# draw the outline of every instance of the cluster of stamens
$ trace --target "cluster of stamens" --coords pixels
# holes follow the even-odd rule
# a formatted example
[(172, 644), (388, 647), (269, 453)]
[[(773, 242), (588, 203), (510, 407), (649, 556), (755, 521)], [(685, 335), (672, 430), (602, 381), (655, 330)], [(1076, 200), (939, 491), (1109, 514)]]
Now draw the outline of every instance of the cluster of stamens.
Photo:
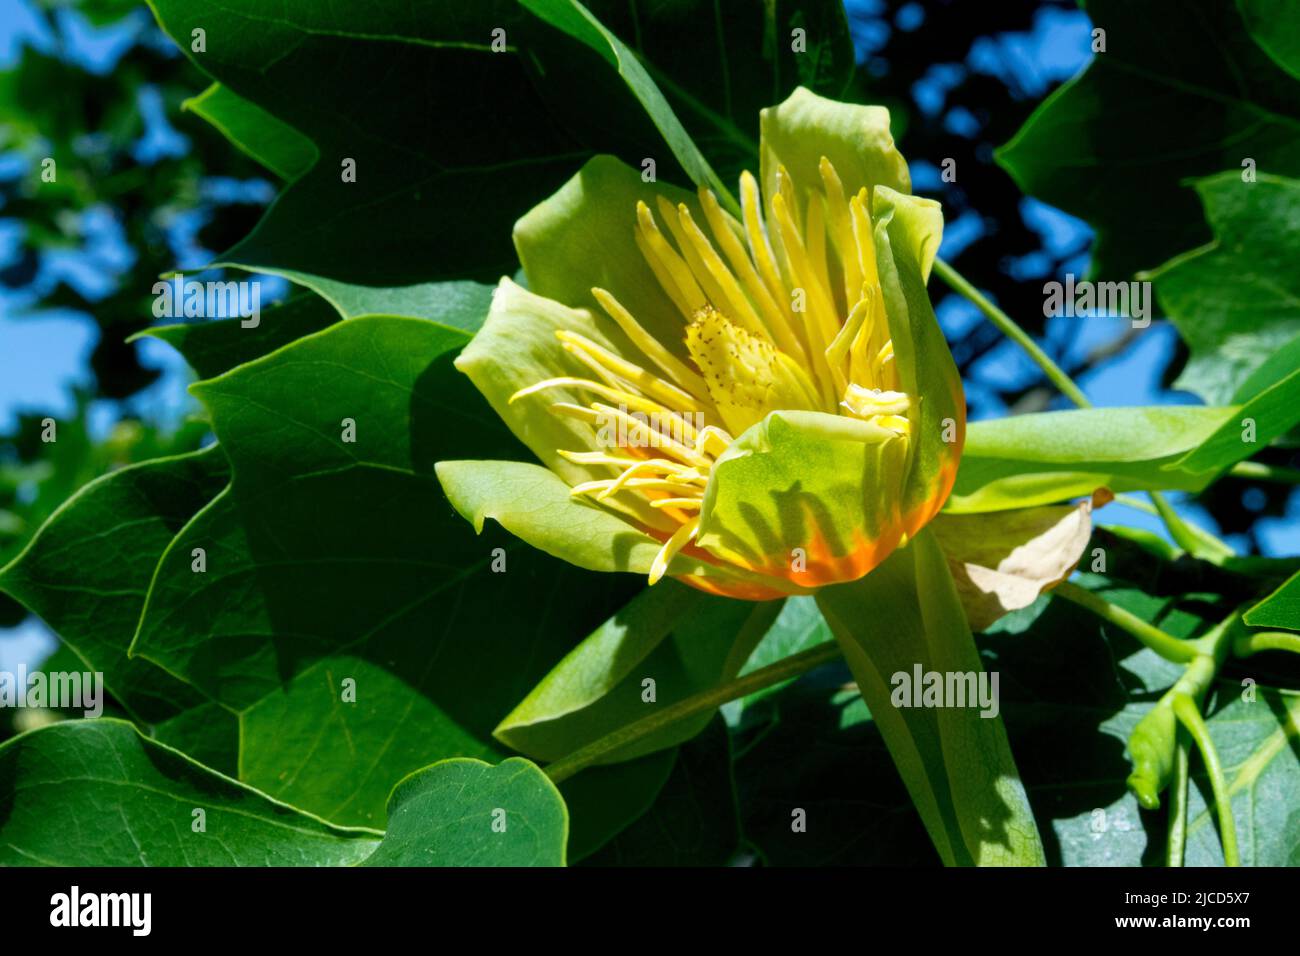
[(587, 373), (546, 379), (517, 392), (511, 400), (558, 386), (592, 394), (590, 404), (554, 403), (551, 411), (589, 423), (596, 431), (598, 451), (560, 451), (567, 460), (611, 475), (573, 485), (572, 494), (605, 502), (632, 495), (652, 509), (646, 530), (664, 542), (651, 568), (651, 584), (663, 576), (672, 558), (695, 538), (711, 470), (736, 436), (775, 410), (804, 409), (856, 417), (890, 430), (907, 441), (911, 398), (900, 390), (878, 276), (867, 188), (847, 198), (833, 166), (822, 158), (819, 188), (808, 188), (802, 210), (789, 174), (782, 167), (765, 216), (757, 182), (748, 172), (741, 176), (741, 221), (726, 213), (712, 192), (701, 187), (699, 196), (707, 233), (684, 202), (676, 206), (659, 196), (658, 213), (668, 230), (666, 235), (646, 203), (637, 203), (635, 241), (662, 288), (684, 320), (681, 349), (673, 350), (657, 339), (608, 290), (592, 289), (596, 301), (645, 359), (640, 365), (575, 332), (557, 332), (562, 347)]

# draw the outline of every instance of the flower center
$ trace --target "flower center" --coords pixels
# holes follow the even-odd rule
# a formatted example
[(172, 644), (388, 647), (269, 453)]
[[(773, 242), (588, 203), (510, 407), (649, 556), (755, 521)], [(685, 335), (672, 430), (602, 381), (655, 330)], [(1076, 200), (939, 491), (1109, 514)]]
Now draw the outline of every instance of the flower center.
[(615, 495), (637, 496), (663, 518), (648, 530), (665, 542), (649, 575), (652, 584), (663, 575), (671, 558), (694, 539), (711, 468), (739, 434), (775, 410), (805, 409), (866, 419), (908, 441), (912, 398), (901, 391), (878, 276), (867, 188), (848, 198), (830, 161), (821, 158), (819, 183), (808, 185), (802, 205), (787, 170), (781, 167), (765, 214), (756, 180), (747, 172), (741, 176), (741, 221), (728, 214), (708, 189), (699, 192), (707, 233), (684, 203), (675, 207), (660, 196), (657, 210), (668, 231), (665, 235), (647, 204), (637, 204), (635, 240), (659, 284), (683, 317), (687, 362), (649, 334), (626, 307), (604, 289), (592, 289), (597, 302), (645, 357), (640, 365), (574, 332), (557, 333), (565, 350), (590, 372), (590, 377), (570, 376), (548, 379), (520, 391), (512, 399), (557, 386), (583, 389), (599, 399), (586, 406), (557, 402), (552, 411), (591, 423), (600, 451), (560, 452), (570, 460), (611, 474), (573, 486), (572, 493), (604, 501)]

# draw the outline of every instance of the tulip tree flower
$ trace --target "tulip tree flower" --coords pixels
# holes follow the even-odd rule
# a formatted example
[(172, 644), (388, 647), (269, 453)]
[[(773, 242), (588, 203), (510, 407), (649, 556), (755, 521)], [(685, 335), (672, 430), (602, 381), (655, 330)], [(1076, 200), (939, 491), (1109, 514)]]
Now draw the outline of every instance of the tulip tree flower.
[[(939, 203), (910, 195), (909, 171), (891, 136), (885, 108), (835, 103), (801, 89), (761, 116), (760, 176), (741, 175), (738, 217), (705, 187), (694, 193), (651, 181), (612, 157), (594, 157), (569, 183), (518, 221), (513, 235), (529, 288), (502, 279), (484, 326), (455, 362), (540, 463), (453, 461), (436, 466), (449, 501), (479, 528), (489, 516), (535, 547), (588, 569), (640, 572), (652, 585), (667, 575), (711, 593), (755, 601), (825, 591), (853, 582), (899, 577), (881, 567), (902, 552), (907, 588), (928, 573), (969, 624), (981, 628), (1070, 574), (1089, 535), (1088, 503), (987, 515), (940, 515), (959, 468), (965, 432), (963, 385), (925, 290), (944, 225)], [(961, 862), (959, 823), (932, 821), (948, 796), (916, 796), (937, 844)], [(823, 604), (834, 629), (842, 616)]]

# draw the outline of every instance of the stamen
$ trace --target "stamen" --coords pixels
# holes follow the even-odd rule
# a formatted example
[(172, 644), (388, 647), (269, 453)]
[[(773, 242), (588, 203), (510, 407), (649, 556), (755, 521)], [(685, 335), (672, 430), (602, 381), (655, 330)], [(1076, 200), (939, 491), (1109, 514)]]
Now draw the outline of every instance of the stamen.
[(699, 518), (695, 517), (683, 524), (666, 542), (653, 560), (649, 574), (649, 584), (654, 585), (664, 576), (670, 562), (694, 537), (698, 530), (699, 524)]
[(634, 232), (634, 238), (640, 252), (654, 274), (659, 285), (668, 296), (683, 317), (688, 320), (693, 311), (690, 302), (684, 297), (671, 276), (652, 251), (649, 244), (639, 229)]
[(678, 251), (698, 286), (703, 290), (706, 302), (719, 303), (726, 301), (725, 290), (707, 267), (695, 245), (689, 239), (683, 224), (683, 217), (681, 211), (663, 196), (658, 196), (657, 203), (659, 212), (673, 237)]
[(620, 409), (594, 402), (591, 407), (595, 411), (598, 422), (602, 413), (627, 429), (629, 433), (633, 432), (648, 438), (647, 447), (653, 447), (671, 455), (679, 460), (691, 465), (702, 466), (709, 464), (708, 459), (663, 432), (653, 430), (646, 424), (632, 417), (626, 412)]
[(822, 395), (829, 406), (834, 404), (833, 380), (826, 362), (825, 351), (838, 329), (833, 304), (828, 301), (826, 291), (814, 274), (806, 252), (783, 196), (779, 194), (773, 200), (773, 211), (795, 285), (805, 290), (807, 340), (813, 352), (814, 371), (821, 386)]
[(545, 380), (520, 390), (510, 397), (509, 402), (552, 387), (575, 387), (595, 392), (631, 410), (646, 414), (654, 425), (667, 425), (669, 431), (675, 431), (688, 441), (694, 442), (697, 437), (697, 430), (685, 417), (659, 404), (627, 391), (610, 388), (589, 380), (576, 378), (557, 378)]
[(826, 157), (820, 157), (819, 168), (826, 196), (826, 209), (834, 243), (844, 275), (845, 304), (851, 308), (863, 287), (863, 280), (856, 241), (853, 234), (849, 211), (842, 184), (833, 166)]
[(734, 439), (731, 435), (722, 429), (709, 424), (698, 433), (694, 447), (697, 452), (708, 454), (711, 445), (718, 450), (713, 453), (719, 455), (726, 451)]
[(707, 298), (694, 279), (688, 266), (672, 248), (659, 230), (647, 204), (638, 200), (637, 213), (640, 233), (652, 255), (677, 287), (681, 300), (687, 303), (692, 313), (707, 304)]
[(728, 226), (728, 222), (734, 222), (722, 209), (712, 192), (702, 188), (699, 193), (710, 228), (749, 297), (758, 309), (770, 335), (779, 347), (798, 361), (804, 362), (807, 358), (803, 347), (793, 331), (785, 313), (773, 298), (741, 241)]
[(797, 335), (799, 331), (785, 285), (780, 276), (779, 270), (761, 218), (761, 203), (757, 183), (752, 175), (747, 171), (741, 175), (742, 215), (757, 270), (767, 287), (770, 294)]
[(555, 333), (565, 345), (566, 349), (589, 365), (594, 364), (638, 387), (642, 392), (655, 398), (665, 405), (687, 411), (695, 411), (697, 403), (693, 396), (578, 334), (563, 329)]
[(601, 288), (593, 288), (592, 293), (602, 307), (639, 349), (695, 398), (707, 403), (707, 390), (703, 380), (646, 331), (631, 314), (613, 295)]
[(713, 283), (717, 285), (719, 294), (714, 303), (728, 307), (728, 314), (734, 316), (742, 327), (753, 334), (770, 339), (768, 331), (742, 290), (734, 275), (723, 262), (705, 235), (692, 218), (688, 208), (683, 204), (678, 211), (682, 234), (686, 247), (691, 249), (694, 255)]

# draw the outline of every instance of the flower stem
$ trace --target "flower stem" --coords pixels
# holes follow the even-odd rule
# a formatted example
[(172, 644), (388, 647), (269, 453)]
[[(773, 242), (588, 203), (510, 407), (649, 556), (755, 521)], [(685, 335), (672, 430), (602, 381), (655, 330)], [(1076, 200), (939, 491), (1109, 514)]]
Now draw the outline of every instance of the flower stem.
[(1176, 663), (1188, 663), (1198, 656), (1198, 649), (1193, 643), (1181, 640), (1149, 624), (1130, 612), (1111, 603), (1090, 591), (1067, 581), (1056, 586), (1052, 593), (1083, 607), (1105, 620), (1121, 628), (1164, 658)]
[(1181, 867), (1184, 863), (1187, 827), (1189, 768), (1189, 741), (1185, 733), (1179, 733), (1177, 739), (1173, 776), (1170, 787), (1170, 794), (1168, 808), (1168, 834), (1166, 852), (1166, 865), (1170, 867)]
[(646, 717), (624, 726), (580, 748), (567, 756), (548, 765), (544, 770), (554, 783), (559, 783), (591, 765), (605, 756), (678, 721), (709, 712), (728, 702), (797, 676), (840, 657), (841, 653), (837, 643), (829, 641), (740, 677), (667, 706)]
[(1085, 408), (1092, 406), (1082, 391), (1072, 380), (1013, 319), (995, 305), (973, 285), (944, 260), (936, 258), (933, 270), (948, 286), (974, 304), (1005, 335), (1017, 343), (1042, 370), (1049, 380), (1078, 407)]
[(1173, 508), (1159, 492), (1149, 490), (1148, 494), (1155, 508), (1176, 544), (1190, 554), (1196, 557), (1213, 562), (1235, 556), (1236, 552), (1225, 542), (1209, 531), (1185, 521)]
[(1173, 701), (1174, 711), (1180, 722), (1192, 736), (1204, 760), (1211, 785), (1218, 815), (1222, 847), (1226, 865), (1234, 867), (1240, 865), (1234, 818), (1226, 781), (1221, 762), (1207, 726), (1195, 702), (1186, 694), (1177, 694)]

